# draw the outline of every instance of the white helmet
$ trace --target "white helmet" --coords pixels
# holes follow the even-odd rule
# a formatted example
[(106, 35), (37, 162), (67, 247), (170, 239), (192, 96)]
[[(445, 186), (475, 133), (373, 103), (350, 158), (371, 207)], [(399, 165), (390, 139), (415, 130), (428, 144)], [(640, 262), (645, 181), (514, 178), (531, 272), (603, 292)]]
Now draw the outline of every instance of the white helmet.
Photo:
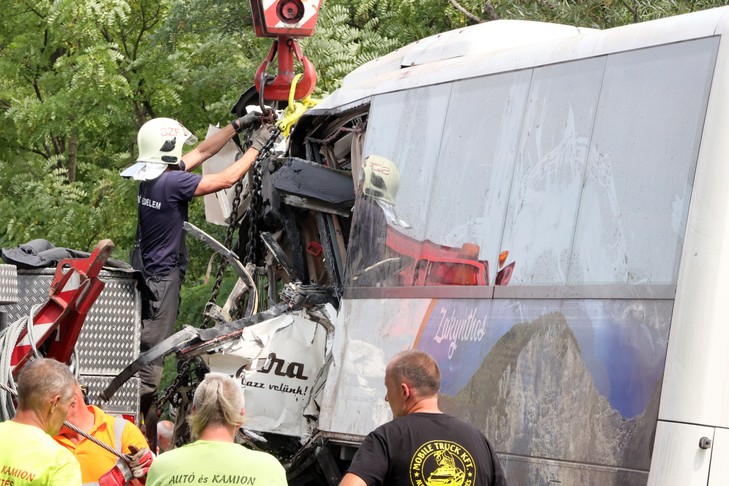
[(139, 155), (137, 159), (137, 163), (122, 172), (122, 177), (132, 177), (137, 180), (150, 180), (160, 176), (169, 165), (177, 165), (182, 157), (183, 144), (194, 144), (198, 140), (184, 126), (175, 120), (168, 118), (154, 118), (143, 125), (138, 132), (137, 138)]
[(381, 207), (388, 222), (405, 228), (411, 228), (408, 223), (398, 217), (395, 211), (395, 200), (399, 187), (400, 174), (398, 169), (393, 162), (383, 157), (376, 155), (369, 155), (365, 161), (363, 169), (364, 174), (363, 189), (364, 194), (374, 199), (377, 204)]

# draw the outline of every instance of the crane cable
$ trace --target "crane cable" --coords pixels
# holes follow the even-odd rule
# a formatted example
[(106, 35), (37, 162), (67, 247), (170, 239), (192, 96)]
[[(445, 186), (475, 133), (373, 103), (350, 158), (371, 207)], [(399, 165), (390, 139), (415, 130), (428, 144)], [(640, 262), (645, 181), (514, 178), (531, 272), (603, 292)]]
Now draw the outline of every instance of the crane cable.
[[(102, 442), (98, 439), (90, 435), (69, 422), (64, 420), (63, 425), (71, 430), (87, 439), (103, 448), (107, 451), (122, 459), (127, 460), (125, 456), (118, 451), (112, 448), (108, 445)], [(9, 393), (16, 397), (17, 397), (17, 391), (14, 390), (2, 383), (0, 383), (0, 387)]]
[[(19, 319), (0, 332), (0, 387), (8, 393), (0, 402), (0, 420), (5, 421), (14, 418), (16, 409), (12, 397), (18, 397), (17, 388), (12, 376), (12, 370), (10, 364), (13, 352), (23, 329), (27, 330), (27, 337), (33, 353), (31, 360), (42, 357), (37, 348), (33, 331), (34, 325), (34, 317), (42, 304), (37, 304), (31, 307), (28, 315)], [(120, 458), (124, 459), (124, 455), (65, 420), (63, 425)], [(78, 373), (74, 375), (78, 380)]]
[[(16, 387), (12, 375), (12, 371), (11, 364), (13, 351), (18, 343), (19, 337), (24, 328), (27, 332), (26, 338), (29, 342), (33, 353), (33, 357), (41, 357), (36, 345), (33, 329), (34, 327), (34, 317), (41, 306), (39, 303), (31, 307), (28, 315), (17, 320), (1, 331), (0, 332), (0, 382), (6, 390), (9, 390), (13, 394), (17, 394)], [(15, 408), (11, 395), (6, 395), (0, 402), (0, 421), (8, 420), (14, 417), (15, 413)]]

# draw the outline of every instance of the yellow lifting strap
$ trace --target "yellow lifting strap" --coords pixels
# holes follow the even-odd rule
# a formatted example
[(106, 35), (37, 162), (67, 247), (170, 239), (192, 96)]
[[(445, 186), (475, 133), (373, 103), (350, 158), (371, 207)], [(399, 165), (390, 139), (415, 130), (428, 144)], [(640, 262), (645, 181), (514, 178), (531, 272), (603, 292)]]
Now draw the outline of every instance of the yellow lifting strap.
[(302, 74), (297, 74), (294, 78), (291, 85), (288, 101), (288, 105), (284, 112), (283, 117), (277, 123), (277, 125), (285, 137), (288, 138), (292, 127), (296, 122), (308, 109), (314, 107), (318, 102), (318, 100), (312, 100), (308, 95), (299, 102), (295, 101), (294, 96), (297, 82), (302, 76)]

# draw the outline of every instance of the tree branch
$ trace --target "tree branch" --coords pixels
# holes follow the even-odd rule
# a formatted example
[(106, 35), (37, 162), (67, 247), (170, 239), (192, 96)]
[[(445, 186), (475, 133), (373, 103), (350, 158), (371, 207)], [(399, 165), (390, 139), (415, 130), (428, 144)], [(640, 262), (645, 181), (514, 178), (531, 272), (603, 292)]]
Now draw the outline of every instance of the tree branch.
[[(449, 0), (450, 2), (454, 7), (455, 8), (462, 13), (468, 18), (475, 22), (482, 23), (486, 21), (482, 19), (473, 14), (460, 5), (457, 1), (458, 0)], [(489, 3), (491, 2), (486, 2)]]
[(76, 182), (77, 162), (77, 137), (76, 130), (72, 129), (69, 139), (68, 159), (67, 176), (69, 182)]
[(24, 2), (23, 2), (28, 9), (27, 11), (29, 11), (33, 13), (37, 16), (42, 19), (45, 19), (45, 16), (38, 10), (34, 8), (33, 7), (30, 2), (26, 1)]
[(500, 19), (500, 18), (491, 0), (485, 0), (484, 5), (484, 11), (490, 20), (496, 20)]
[(10, 148), (15, 150), (24, 151), (34, 154), (38, 155), (45, 159), (49, 158), (49, 154), (42, 151), (36, 148), (30, 147), (20, 144), (8, 144), (5, 148)]
[(37, 98), (42, 104), (44, 101), (40, 88), (38, 84), (38, 76), (36, 76), (32, 81), (33, 88)]
[[(637, 8), (634, 6), (629, 5), (627, 1), (625, 0), (621, 0), (621, 4), (622, 2), (628, 10), (633, 14), (633, 19), (634, 23), (638, 23), (640, 21), (640, 17)], [(638, 2), (634, 2), (635, 5)]]

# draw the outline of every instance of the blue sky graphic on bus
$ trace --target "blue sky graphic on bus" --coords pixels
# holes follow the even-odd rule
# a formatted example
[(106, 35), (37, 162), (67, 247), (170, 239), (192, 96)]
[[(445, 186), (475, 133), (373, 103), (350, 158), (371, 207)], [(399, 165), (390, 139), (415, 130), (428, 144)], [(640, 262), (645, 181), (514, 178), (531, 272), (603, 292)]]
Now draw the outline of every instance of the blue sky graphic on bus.
[(603, 300), (457, 300), (435, 300), (421, 327), (417, 347), (432, 354), (438, 361), (443, 375), (442, 393), (454, 397), (469, 381), (499, 340), (517, 323), (532, 323), (544, 316), (554, 316), (538, 321), (543, 324), (564, 319), (577, 342), (582, 360), (589, 371), (597, 389), (623, 417), (630, 418), (643, 413), (656, 391), (664, 367), (671, 308), (670, 302), (655, 301)]

